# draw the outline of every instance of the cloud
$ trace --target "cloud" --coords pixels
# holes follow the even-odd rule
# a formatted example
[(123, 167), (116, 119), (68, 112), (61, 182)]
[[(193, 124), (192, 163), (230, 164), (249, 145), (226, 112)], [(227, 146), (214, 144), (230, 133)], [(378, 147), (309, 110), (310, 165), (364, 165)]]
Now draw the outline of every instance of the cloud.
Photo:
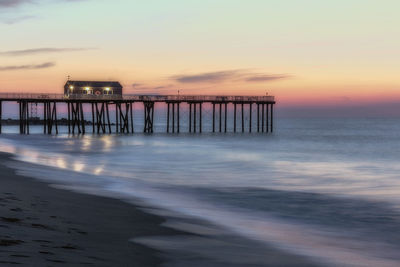
[(69, 52), (78, 51), (83, 51), (97, 49), (95, 48), (38, 48), (36, 49), (16, 50), (15, 50), (0, 52), (0, 57), (1, 55), (6, 56), (20, 56), (36, 54), (51, 53)]
[(41, 69), (50, 68), (55, 66), (56, 64), (53, 62), (45, 62), (47, 63), (39, 64), (22, 65), (8, 66), (0, 66), (0, 71), (5, 71), (22, 70), (26, 70)]
[(238, 75), (241, 72), (238, 70), (228, 70), (224, 71), (210, 72), (192, 75), (180, 75), (172, 76), (171, 78), (176, 81), (182, 83), (216, 83), (225, 81)]
[(290, 77), (289, 75), (283, 74), (259, 74), (261, 75), (257, 75), (251, 76), (246, 78), (245, 81), (250, 82), (265, 82), (277, 80), (286, 79)]
[(166, 90), (172, 88), (174, 85), (171, 84), (158, 86), (152, 86), (140, 83), (133, 83), (132, 86), (133, 89), (141, 91), (155, 91)]
[(140, 87), (144, 85), (140, 83), (133, 83), (132, 86), (134, 88)]
[(0, 0), (0, 8), (4, 7), (5, 8), (16, 7), (23, 4), (28, 3), (32, 3), (32, 1), (30, 0)]
[[(31, 3), (48, 2), (50, 1), (36, 0), (0, 0), (0, 8), (12, 8), (20, 6), (24, 4)], [(53, 0), (53, 2), (81, 2), (86, 1), (88, 0)]]
[(290, 77), (289, 75), (281, 74), (268, 74), (252, 73), (247, 70), (223, 70), (225, 71), (209, 72), (204, 73), (189, 75), (177, 75), (169, 77), (179, 83), (217, 83), (224, 82), (230, 80), (235, 80), (235, 81), (239, 80), (247, 82), (266, 82), (283, 79)]
[(167, 89), (172, 87), (172, 85), (168, 85), (164, 86), (158, 86), (153, 88), (153, 90), (158, 90)]
[(12, 25), (10, 24), (15, 24), (23, 21), (37, 18), (38, 17), (34, 16), (26, 15), (28, 16), (24, 16), (9, 18), (5, 18), (1, 19), (1, 22), (5, 24)]

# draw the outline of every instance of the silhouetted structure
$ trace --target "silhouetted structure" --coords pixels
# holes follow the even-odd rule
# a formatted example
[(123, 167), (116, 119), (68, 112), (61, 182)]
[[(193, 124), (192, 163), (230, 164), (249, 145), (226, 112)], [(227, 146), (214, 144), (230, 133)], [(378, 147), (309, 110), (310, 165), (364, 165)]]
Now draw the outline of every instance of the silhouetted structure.
[[(212, 132), (228, 132), (228, 104), (233, 108), (233, 132), (253, 132), (273, 132), (273, 108), (275, 101), (273, 96), (218, 96), (184, 95), (108, 95), (84, 95), (84, 97), (75, 97), (71, 95), (49, 94), (16, 94), (0, 93), (0, 134), (1, 129), (2, 103), (6, 101), (14, 101), (19, 103), (20, 134), (29, 134), (29, 127), (31, 120), (29, 105), (43, 105), (43, 132), (49, 134), (58, 133), (57, 103), (66, 103), (68, 110), (67, 124), (69, 133), (85, 134), (87, 122), (84, 117), (84, 105), (91, 107), (92, 133), (134, 133), (133, 103), (142, 103), (144, 110), (144, 124), (143, 133), (154, 133), (154, 123), (155, 103), (163, 103), (167, 104), (166, 125), (166, 132), (180, 133), (181, 129), (181, 103), (188, 103), (188, 132), (203, 132), (203, 104), (208, 103), (212, 105)], [(115, 106), (115, 121), (111, 124), (110, 106)], [(244, 114), (246, 109), (249, 116), (248, 125), (245, 124)], [(256, 118), (256, 130), (253, 129), (253, 118)], [(256, 111), (252, 108), (256, 104)], [(240, 116), (240, 121), (236, 118)]]
[(113, 81), (74, 81), (68, 80), (64, 87), (64, 95), (69, 98), (80, 98), (86, 96), (91, 96), (89, 97), (96, 96), (100, 97), (107, 96), (122, 96), (122, 86), (119, 82)]

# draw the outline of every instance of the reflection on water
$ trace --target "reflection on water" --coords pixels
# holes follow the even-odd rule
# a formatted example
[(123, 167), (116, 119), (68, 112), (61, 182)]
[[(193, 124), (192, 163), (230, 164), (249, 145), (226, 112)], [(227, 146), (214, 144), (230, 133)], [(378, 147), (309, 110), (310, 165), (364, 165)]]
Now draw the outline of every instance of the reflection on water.
[[(18, 155), (21, 160), (46, 166), (50, 169), (16, 166), (23, 172), (32, 176), (43, 177), (78, 188), (84, 185), (85, 190), (97, 190), (125, 198), (138, 198), (151, 205), (210, 222), (223, 229), (258, 242), (294, 254), (309, 257), (324, 264), (359, 266), (399, 266), (400, 258), (397, 252), (400, 247), (400, 237), (392, 233), (400, 232), (400, 184), (398, 159), (400, 155), (400, 121), (386, 120), (314, 120), (310, 121), (280, 120), (278, 131), (275, 135), (224, 135), (214, 134), (192, 135), (169, 135), (97, 136), (71, 137), (64, 135), (53, 137), (38, 135), (25, 136), (7, 135), (0, 139), (0, 149)], [(139, 242), (149, 243), (162, 248), (165, 241), (143, 239)], [(189, 239), (178, 246), (190, 248)], [(55, 175), (51, 173), (60, 169), (65, 171)]]

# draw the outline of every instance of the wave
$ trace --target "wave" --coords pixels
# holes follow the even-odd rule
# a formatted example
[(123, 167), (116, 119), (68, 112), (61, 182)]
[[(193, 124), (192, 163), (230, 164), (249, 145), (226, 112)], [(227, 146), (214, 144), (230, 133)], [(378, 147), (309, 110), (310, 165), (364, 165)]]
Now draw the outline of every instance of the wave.
[[(215, 188), (200, 183), (195, 186), (163, 182), (159, 180), (146, 178), (149, 173), (142, 171), (132, 172), (132, 167), (126, 170), (112, 171), (103, 170), (109, 166), (104, 160), (112, 160), (117, 150), (100, 159), (96, 155), (96, 144), (82, 139), (78, 142), (62, 137), (51, 140), (53, 147), (50, 151), (40, 146), (48, 145), (49, 139), (38, 138), (39, 142), (29, 144), (15, 140), (2, 141), (2, 150), (14, 153), (21, 162), (10, 162), (9, 165), (21, 174), (44, 180), (49, 183), (80, 192), (113, 197), (129, 201), (139, 200), (151, 207), (155, 207), (174, 212), (176, 216), (204, 220), (244, 237), (298, 255), (309, 257), (326, 264), (345, 266), (398, 266), (400, 258), (397, 254), (400, 244), (400, 237), (392, 234), (400, 231), (400, 216), (398, 210), (387, 202), (366, 200), (348, 196), (342, 197), (325, 194), (261, 188), (235, 187), (228, 186)], [(132, 150), (137, 146), (146, 146), (146, 140), (136, 140), (129, 144)], [(101, 140), (102, 150), (107, 149), (109, 139)], [(165, 143), (159, 141), (156, 146), (165, 148)], [(254, 153), (250, 158), (246, 156), (250, 161), (254, 159)], [(119, 139), (111, 144), (125, 141)], [(206, 144), (206, 150), (211, 148)], [(151, 160), (147, 158), (142, 161)]]

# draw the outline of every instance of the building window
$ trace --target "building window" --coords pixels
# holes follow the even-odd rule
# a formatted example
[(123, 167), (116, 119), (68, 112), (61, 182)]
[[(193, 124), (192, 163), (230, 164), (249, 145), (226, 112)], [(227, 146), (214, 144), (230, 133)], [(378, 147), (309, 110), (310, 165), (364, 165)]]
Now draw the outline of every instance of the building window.
[(83, 90), (83, 94), (89, 94), (87, 95), (93, 94), (93, 89), (92, 89), (89, 87), (84, 87)]
[(105, 87), (107, 88), (104, 88), (103, 93), (105, 95), (112, 95), (113, 94), (113, 90), (109, 87)]

